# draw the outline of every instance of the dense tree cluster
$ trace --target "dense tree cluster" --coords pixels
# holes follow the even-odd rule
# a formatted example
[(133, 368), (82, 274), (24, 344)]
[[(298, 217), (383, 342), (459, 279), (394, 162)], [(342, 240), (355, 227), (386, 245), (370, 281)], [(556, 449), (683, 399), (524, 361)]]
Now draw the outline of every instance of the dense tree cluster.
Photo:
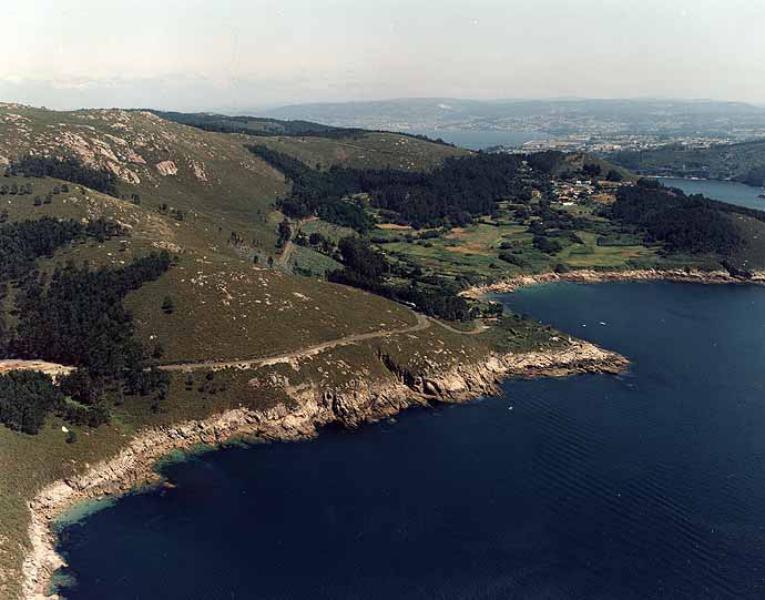
[(529, 166), (533, 169), (549, 175), (553, 174), (561, 168), (565, 163), (565, 154), (560, 151), (551, 150), (547, 151), (537, 152), (527, 156), (526, 160)]
[(122, 304), (123, 298), (132, 290), (138, 289), (143, 283), (157, 279), (170, 265), (170, 256), (164, 252), (150, 254), (123, 268), (93, 270), (70, 263), (55, 269), (49, 278), (43, 275), (28, 280), (23, 287), (17, 301), (19, 320), (14, 338), (10, 341), (11, 354), (23, 358), (40, 358), (69, 365), (86, 368), (91, 376), (119, 377), (126, 371), (143, 368), (143, 350), (133, 338), (132, 319)]
[(479, 154), (467, 157), (448, 158), (441, 167), (430, 172), (410, 172), (390, 169), (366, 170), (333, 167), (327, 171), (313, 170), (297, 159), (262, 146), (253, 146), (251, 150), (287, 176), (292, 182), (291, 194), (281, 201), (281, 208), (289, 217), (300, 218), (314, 214), (328, 221), (366, 231), (370, 224), (362, 202), (350, 199), (355, 195), (363, 194), (370, 198), (372, 206), (388, 212), (397, 221), (417, 227), (466, 224), (475, 216), (489, 214), (494, 210), (497, 201), (521, 194), (524, 188), (520, 176), (521, 158), (515, 155), (501, 154)]
[(334, 168), (327, 172), (312, 169), (299, 160), (283, 153), (274, 151), (265, 146), (252, 146), (250, 150), (286, 176), (292, 182), (292, 188), (289, 196), (281, 200), (280, 208), (287, 216), (299, 219), (315, 214), (326, 221), (353, 228), (362, 232), (368, 230), (372, 224), (362, 203), (345, 198), (347, 196), (361, 191), (352, 170)]
[(37, 220), (30, 220), (0, 225), (0, 282), (15, 279), (21, 277), (34, 268), (37, 259), (44, 256), (51, 256), (55, 250), (78, 238), (93, 237), (101, 241), (121, 232), (120, 227), (115, 223), (101, 219), (85, 224), (72, 220), (58, 220), (47, 217)]
[(51, 177), (82, 185), (113, 196), (118, 196), (116, 176), (111, 172), (92, 168), (85, 165), (78, 159), (71, 156), (62, 158), (35, 156), (25, 156), (11, 163), (8, 168), (9, 174), (36, 177)]
[(444, 225), (463, 225), (469, 223), (473, 217), (492, 213), (498, 201), (516, 196), (523, 188), (518, 171), (522, 161), (517, 155), (481, 153), (473, 156), (448, 158), (440, 168), (428, 173), (413, 173), (390, 171), (378, 171), (367, 174), (364, 191), (371, 194), (373, 206), (394, 212), (402, 222), (417, 227), (434, 227)]
[[(154, 370), (147, 370), (145, 351), (133, 337), (132, 317), (121, 304), (127, 293), (158, 277), (170, 267), (170, 257), (166, 252), (153, 253), (119, 269), (93, 269), (71, 263), (58, 267), (49, 275), (34, 272), (37, 258), (51, 254), (57, 248), (79, 237), (89, 236), (99, 238), (120, 232), (112, 223), (98, 221), (85, 225), (72, 221), (58, 221), (48, 218), (3, 225), (0, 229), (0, 282), (16, 281), (18, 287), (13, 308), (17, 323), (11, 328), (0, 318), (0, 354), (15, 358), (42, 359), (78, 367), (72, 374), (61, 378), (57, 387), (44, 375), (19, 372), (0, 378), (0, 421), (11, 428), (30, 433), (37, 432), (48, 414), (54, 411), (69, 423), (94, 427), (108, 420), (109, 411), (103, 400), (106, 390), (143, 394), (154, 392), (164, 396), (168, 383), (167, 374)], [(3, 294), (0, 303), (7, 304)]]
[(688, 196), (679, 191), (665, 188), (655, 181), (641, 180), (637, 186), (620, 188), (615, 202), (609, 212), (609, 216), (618, 221), (638, 226), (647, 232), (649, 241), (654, 240), (662, 242), (667, 250), (671, 251), (697, 253), (716, 253), (724, 256), (728, 255), (739, 247), (742, 241), (737, 229), (731, 220), (726, 219), (720, 204), (709, 200), (700, 195)]
[(339, 248), (344, 266), (342, 270), (333, 271), (327, 276), (331, 281), (363, 289), (415, 307), (426, 314), (450, 320), (465, 321), (471, 318), (471, 309), (466, 300), (457, 294), (458, 289), (455, 284), (439, 277), (425, 278), (416, 273), (408, 273), (409, 285), (389, 283), (385, 276), (392, 271), (383, 254), (371, 247), (366, 240), (358, 237), (347, 237), (340, 241)]
[(47, 416), (55, 409), (61, 407), (63, 400), (63, 394), (54, 386), (50, 377), (39, 372), (27, 371), (16, 371), (0, 376), (0, 422), (11, 429), (30, 434), (36, 434), (44, 423)]
[[(70, 385), (67, 380), (79, 378), (83, 371), (76, 371), (71, 375), (60, 378), (59, 384), (55, 383), (49, 375), (36, 371), (13, 371), (0, 376), (0, 422), (11, 429), (29, 434), (37, 434), (51, 413), (58, 415), (69, 424), (96, 427), (108, 421), (110, 417), (109, 409), (93, 391), (98, 389), (98, 382), (93, 382), (93, 387), (85, 388), (85, 381), (80, 385)], [(78, 393), (84, 398), (93, 398), (85, 405), (75, 398), (79, 398)]]

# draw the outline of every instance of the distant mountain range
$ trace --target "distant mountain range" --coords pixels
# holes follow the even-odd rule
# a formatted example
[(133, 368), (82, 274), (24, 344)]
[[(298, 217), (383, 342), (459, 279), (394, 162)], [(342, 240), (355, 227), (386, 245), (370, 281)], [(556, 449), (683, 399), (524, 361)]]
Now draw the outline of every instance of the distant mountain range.
[(619, 134), (727, 137), (743, 139), (765, 134), (765, 107), (743, 103), (702, 100), (623, 99), (615, 100), (573, 99), (545, 100), (470, 100), (447, 98), (419, 98), (356, 102), (303, 104), (280, 107), (258, 114), (281, 119), (296, 119), (320, 122), (328, 125), (431, 133), (439, 131), (503, 131), (540, 133), (549, 136), (561, 136), (581, 134)]

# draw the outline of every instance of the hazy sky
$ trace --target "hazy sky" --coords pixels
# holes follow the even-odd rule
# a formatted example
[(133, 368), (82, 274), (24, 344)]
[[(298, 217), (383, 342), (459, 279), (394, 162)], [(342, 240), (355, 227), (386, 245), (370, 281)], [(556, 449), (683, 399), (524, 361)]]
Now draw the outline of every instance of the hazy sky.
[(88, 106), (144, 106), (181, 109), (241, 109), (298, 102), (419, 96), (451, 96), (467, 98), (604, 97), (652, 96), (741, 100), (765, 104), (765, 0), (252, 0), (18, 0), (3, 6), (0, 42), (0, 99), (61, 108)]

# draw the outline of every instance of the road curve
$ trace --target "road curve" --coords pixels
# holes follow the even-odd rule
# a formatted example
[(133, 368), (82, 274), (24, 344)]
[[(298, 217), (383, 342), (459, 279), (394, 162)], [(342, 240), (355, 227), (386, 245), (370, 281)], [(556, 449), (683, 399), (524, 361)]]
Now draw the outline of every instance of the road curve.
[(293, 351), (269, 356), (246, 359), (230, 360), (211, 360), (195, 362), (159, 365), (158, 369), (165, 371), (182, 372), (204, 369), (243, 368), (255, 368), (315, 355), (326, 350), (370, 340), (401, 334), (413, 333), (427, 329), (432, 321), (427, 317), (418, 313), (414, 313), (417, 319), (416, 324), (406, 327), (362, 334), (355, 334), (332, 340)]

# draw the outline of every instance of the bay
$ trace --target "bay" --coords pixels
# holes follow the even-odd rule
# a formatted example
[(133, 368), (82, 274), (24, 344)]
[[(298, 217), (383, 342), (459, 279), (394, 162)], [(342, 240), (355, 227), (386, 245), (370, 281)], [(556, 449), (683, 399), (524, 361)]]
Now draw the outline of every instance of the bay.
[(765, 584), (765, 288), (741, 285), (709, 286), (674, 283), (547, 284), (500, 297), (507, 306), (624, 354), (633, 361), (629, 372), (619, 377), (592, 375), (561, 379), (513, 380), (503, 383), (503, 395), (464, 405), (409, 411), (396, 420), (349, 431), (327, 430), (315, 441), (224, 449), (169, 464), (163, 471), (175, 487), (127, 496), (61, 531), (61, 548), (70, 564), (63, 593), (69, 600), (122, 599), (508, 599), (762, 598)]

